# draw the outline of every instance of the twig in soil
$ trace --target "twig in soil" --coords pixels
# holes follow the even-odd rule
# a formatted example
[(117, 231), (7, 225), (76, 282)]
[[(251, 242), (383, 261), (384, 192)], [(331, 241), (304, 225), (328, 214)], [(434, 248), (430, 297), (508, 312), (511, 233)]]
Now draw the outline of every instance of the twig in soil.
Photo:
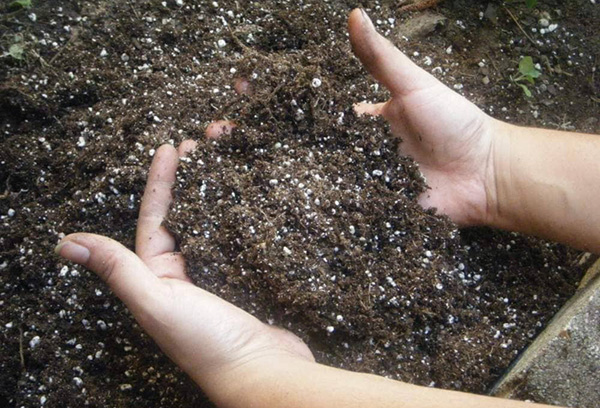
[(230, 35), (234, 41), (239, 46), (245, 51), (249, 52), (253, 52), (254, 51), (253, 49), (249, 47), (240, 40), (231, 29), (232, 28), (227, 28)]
[(529, 40), (537, 49), (538, 45), (536, 43), (528, 34), (523, 28), (514, 15), (507, 7), (503, 5), (503, 7), (516, 24), (520, 30)]
[[(24, 97), (27, 101), (28, 102), (33, 104), (34, 100), (33, 96), (30, 95), (17, 88), (11, 87), (10, 89), (18, 93)], [(7, 185), (8, 187), (8, 184)]]
[(19, 353), (21, 366), (24, 371), (25, 368), (25, 363), (23, 347), (23, 333), (22, 328), (19, 328)]
[(478, 76), (479, 75), (470, 74), (465, 72), (459, 71), (457, 73), (462, 76), (464, 77), (471, 78), (477, 78)]
[(133, 12), (136, 17), (136, 18), (140, 19), (140, 17), (139, 13), (131, 1), (128, 1), (128, 3), (131, 8)]
[(555, 74), (564, 75), (569, 77), (573, 77), (573, 75), (574, 74), (563, 71), (560, 65), (552, 66), (549, 59), (546, 55), (544, 55), (540, 56), (540, 57), (544, 63), (547, 69), (550, 73)]
[(362, 292), (360, 297), (358, 297), (358, 301), (359, 303), (365, 311), (368, 311), (372, 309), (366, 305), (363, 301), (362, 297), (364, 293), (365, 292), (361, 290)]
[(73, 30), (73, 33), (65, 45), (59, 49), (59, 51), (50, 59), (49, 64), (51, 65), (63, 52), (71, 43), (77, 36), (77, 30)]
[(57, 124), (64, 130), (65, 128), (61, 121), (60, 120), (56, 115), (53, 115), (53, 119), (55, 119)]
[(553, 67), (553, 72), (554, 72), (560, 75), (564, 75), (569, 77), (573, 77), (574, 75), (574, 74), (567, 72), (563, 71), (559, 64), (554, 69)]
[(259, 100), (260, 103), (266, 107), (268, 107), (268, 105), (273, 98), (279, 91), (284, 85), (284, 83), (282, 82), (271, 92), (265, 100)]
[(50, 64), (48, 64), (42, 56), (34, 50), (31, 50), (32, 55), (37, 58), (42, 66), (49, 69), (54, 75), (59, 76), (57, 72), (54, 70)]
[(500, 70), (496, 64), (494, 59), (489, 53), (485, 53), (486, 57), (487, 56), (491, 63), (493, 67), (500, 76), (504, 79), (504, 73)]

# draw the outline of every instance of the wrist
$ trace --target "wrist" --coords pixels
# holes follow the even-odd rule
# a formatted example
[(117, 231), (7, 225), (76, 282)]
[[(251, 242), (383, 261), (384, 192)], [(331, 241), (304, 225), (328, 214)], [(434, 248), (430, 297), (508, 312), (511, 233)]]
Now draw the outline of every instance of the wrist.
[(481, 226), (494, 226), (499, 216), (499, 184), (507, 166), (508, 154), (508, 137), (511, 125), (485, 115), (486, 119), (481, 127), (481, 131), (478, 135), (477, 157), (474, 161), (478, 164), (469, 170), (467, 174), (460, 174), (461, 180), (465, 180), (456, 193), (455, 210), (451, 207), (445, 211), (460, 227)]
[(481, 225), (504, 228), (505, 226), (505, 217), (506, 197), (510, 197), (513, 194), (507, 190), (512, 186), (511, 173), (511, 137), (518, 127), (499, 120), (493, 119), (491, 124), (490, 145), (490, 149), (486, 165), (484, 182), (486, 199), (485, 205), (479, 225)]
[(220, 408), (234, 408), (264, 405), (265, 399), (276, 398), (276, 390), (282, 386), (282, 381), (287, 377), (287, 373), (306, 370), (318, 365), (315, 361), (310, 361), (302, 357), (283, 352), (284, 353), (271, 353), (226, 367), (214, 372), (208, 377), (204, 378), (200, 381), (196, 381), (213, 403)]
[(219, 407), (252, 406), (247, 403), (257, 386), (265, 387), (287, 369), (298, 365), (311, 366), (315, 365), (314, 355), (302, 340), (290, 332), (277, 327), (260, 323), (260, 326), (249, 332), (241, 339), (239, 347), (223, 350), (223, 358), (219, 359), (220, 363), (209, 366), (203, 364), (196, 370), (188, 371), (191, 377)]

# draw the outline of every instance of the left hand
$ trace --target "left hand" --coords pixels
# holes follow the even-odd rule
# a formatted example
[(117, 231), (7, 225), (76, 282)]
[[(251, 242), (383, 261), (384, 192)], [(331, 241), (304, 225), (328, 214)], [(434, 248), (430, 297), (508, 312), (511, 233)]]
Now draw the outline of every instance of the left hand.
[(185, 261), (180, 253), (175, 252), (175, 240), (162, 225), (172, 199), (171, 193), (179, 158), (195, 147), (195, 142), (185, 140), (177, 150), (169, 145), (162, 146), (157, 151), (150, 169), (138, 220), (135, 254), (114, 240), (101, 236), (84, 233), (71, 234), (63, 239), (56, 248), (56, 253), (97, 273), (126, 305), (142, 327), (171, 359), (197, 382), (212, 399), (220, 400), (219, 393), (226, 392), (232, 381), (240, 381), (231, 377), (239, 366), (257, 365), (257, 370), (268, 370), (273, 359), (289, 358), (314, 361), (312, 354), (305, 344), (290, 332), (264, 324), (246, 312), (192, 284), (185, 274)]

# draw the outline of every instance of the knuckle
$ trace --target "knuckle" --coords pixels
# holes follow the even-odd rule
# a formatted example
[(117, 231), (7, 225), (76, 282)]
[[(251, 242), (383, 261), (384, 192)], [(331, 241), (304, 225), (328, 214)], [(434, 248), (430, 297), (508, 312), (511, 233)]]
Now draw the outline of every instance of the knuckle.
[(116, 272), (120, 263), (120, 257), (117, 251), (113, 250), (109, 250), (105, 255), (100, 264), (98, 269), (100, 277), (110, 286), (116, 276)]

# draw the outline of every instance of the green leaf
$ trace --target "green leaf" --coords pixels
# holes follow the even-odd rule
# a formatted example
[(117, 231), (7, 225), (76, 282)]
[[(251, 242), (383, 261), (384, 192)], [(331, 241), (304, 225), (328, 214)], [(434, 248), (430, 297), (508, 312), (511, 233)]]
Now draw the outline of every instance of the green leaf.
[(526, 56), (521, 59), (519, 63), (519, 72), (523, 74), (524, 75), (528, 75), (530, 71), (534, 70), (535, 69), (532, 57), (528, 56)]
[(21, 8), (28, 9), (32, 7), (32, 0), (16, 0), (9, 4), (10, 9), (11, 8)]
[(523, 89), (524, 93), (527, 97), (532, 97), (532, 94), (528, 87), (526, 85), (518, 83), (519, 86)]
[(11, 55), (14, 59), (21, 60), (23, 59), (24, 48), (23, 47), (20, 43), (15, 43), (9, 47), (9, 55)]
[(528, 8), (534, 8), (537, 4), (537, 0), (526, 0), (526, 4)]
[(527, 76), (533, 78), (537, 78), (542, 74), (535, 67), (532, 57), (528, 56), (522, 58), (519, 64), (519, 71), (522, 75)]

